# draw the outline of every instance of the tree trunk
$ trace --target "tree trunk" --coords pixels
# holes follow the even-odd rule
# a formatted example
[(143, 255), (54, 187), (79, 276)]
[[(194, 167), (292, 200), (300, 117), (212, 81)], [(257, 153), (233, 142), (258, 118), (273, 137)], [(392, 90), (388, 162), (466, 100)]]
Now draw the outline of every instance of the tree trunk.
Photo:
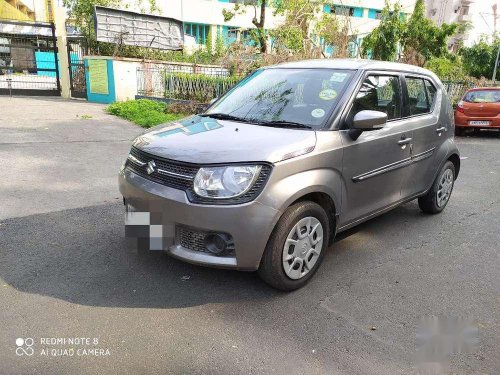
[(267, 43), (264, 26), (265, 26), (266, 8), (266, 4), (267, 0), (261, 0), (260, 7), (260, 20), (257, 20), (256, 16), (252, 21), (252, 23), (256, 26), (260, 45), (260, 49), (261, 53), (266, 53), (267, 49)]

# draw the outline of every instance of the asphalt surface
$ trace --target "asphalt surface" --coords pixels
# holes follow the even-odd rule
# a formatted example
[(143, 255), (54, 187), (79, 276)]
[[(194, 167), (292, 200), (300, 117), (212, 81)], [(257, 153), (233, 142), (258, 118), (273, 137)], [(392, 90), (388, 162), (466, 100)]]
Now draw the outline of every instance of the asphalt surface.
[[(418, 366), (417, 331), (422, 318), (431, 316), (471, 318), (479, 333), (479, 344), (472, 351), (450, 355), (448, 374), (500, 374), (500, 136), (483, 134), (457, 139), (463, 158), (461, 172), (448, 207), (441, 215), (430, 216), (422, 214), (413, 201), (343, 234), (325, 256), (324, 263), (312, 281), (304, 288), (288, 295), (269, 288), (253, 273), (209, 269), (189, 265), (160, 254), (141, 256), (127, 249), (123, 226), (124, 212), (115, 177), (133, 139), (142, 129), (103, 113), (103, 106), (83, 102), (48, 99), (0, 97), (0, 374), (183, 374), (414, 374)], [(51, 345), (51, 338), (95, 338), (98, 342)], [(99, 357), (81, 351), (95, 347), (105, 352)], [(34, 344), (29, 341), (15, 343), (18, 338), (33, 338)]]

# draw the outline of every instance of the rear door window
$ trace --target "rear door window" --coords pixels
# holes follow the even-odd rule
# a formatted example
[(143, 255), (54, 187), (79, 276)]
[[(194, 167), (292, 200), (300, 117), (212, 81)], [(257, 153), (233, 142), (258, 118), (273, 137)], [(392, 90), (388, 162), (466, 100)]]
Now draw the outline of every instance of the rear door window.
[(409, 115), (411, 116), (429, 113), (431, 109), (431, 103), (428, 96), (426, 84), (424, 79), (420, 78), (406, 77), (405, 79), (408, 92), (409, 104), (408, 102), (409, 110)]

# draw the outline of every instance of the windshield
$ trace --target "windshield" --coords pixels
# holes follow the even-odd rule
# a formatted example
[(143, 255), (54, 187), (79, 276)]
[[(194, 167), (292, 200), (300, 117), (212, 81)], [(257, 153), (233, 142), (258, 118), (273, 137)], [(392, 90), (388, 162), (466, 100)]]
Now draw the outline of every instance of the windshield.
[(478, 103), (493, 103), (500, 102), (500, 90), (474, 90), (476, 91), (471, 91), (466, 94), (463, 100), (467, 102)]
[(263, 125), (270, 124), (285, 126), (291, 123), (316, 128), (321, 127), (335, 107), (341, 95), (355, 71), (350, 70), (320, 69), (300, 69), (273, 68), (259, 70), (243, 80), (232, 89), (205, 113), (208, 115), (224, 115)]

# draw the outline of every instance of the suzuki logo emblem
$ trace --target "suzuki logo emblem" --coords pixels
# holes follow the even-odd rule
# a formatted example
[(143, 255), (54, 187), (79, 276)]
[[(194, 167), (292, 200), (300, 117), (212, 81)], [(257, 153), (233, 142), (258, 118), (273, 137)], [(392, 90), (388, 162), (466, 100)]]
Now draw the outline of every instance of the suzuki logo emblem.
[(155, 172), (156, 165), (154, 161), (155, 160), (152, 160), (147, 163), (147, 167), (146, 170), (149, 175), (153, 173), (154, 172)]

